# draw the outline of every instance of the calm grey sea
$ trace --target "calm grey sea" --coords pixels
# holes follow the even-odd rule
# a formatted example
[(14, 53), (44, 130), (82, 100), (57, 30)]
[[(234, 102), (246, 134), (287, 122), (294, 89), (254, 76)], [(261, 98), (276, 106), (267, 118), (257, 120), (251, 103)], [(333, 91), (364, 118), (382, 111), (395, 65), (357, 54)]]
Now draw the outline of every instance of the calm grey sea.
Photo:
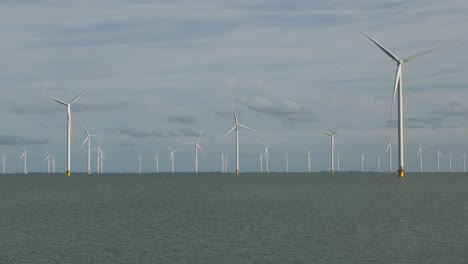
[(0, 175), (0, 263), (468, 263), (468, 174), (409, 174), (403, 179), (395, 175), (347, 173), (335, 174), (316, 173), (312, 174), (244, 174), (239, 176), (216, 174), (142, 174), (72, 175), (74, 176), (36, 174), (24, 175)]

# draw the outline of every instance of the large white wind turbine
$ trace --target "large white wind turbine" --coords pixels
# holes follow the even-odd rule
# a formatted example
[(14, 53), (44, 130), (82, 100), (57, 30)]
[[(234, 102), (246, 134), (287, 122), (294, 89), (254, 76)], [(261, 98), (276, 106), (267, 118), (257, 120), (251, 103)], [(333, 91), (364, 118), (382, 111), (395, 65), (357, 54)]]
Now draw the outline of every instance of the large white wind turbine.
[(198, 150), (200, 150), (203, 154), (203, 151), (200, 145), (199, 144), (200, 139), (203, 132), (203, 130), (201, 130), (200, 134), (196, 141), (192, 142), (184, 143), (185, 144), (194, 144), (195, 152), (195, 168), (194, 173), (197, 174), (198, 172)]
[(80, 148), (82, 148), (86, 142), (88, 142), (88, 146), (87, 161), (87, 173), (88, 175), (91, 174), (91, 138), (94, 137), (99, 137), (98, 135), (94, 135), (89, 133), (89, 132), (81, 120), (80, 120), (86, 135), (86, 137)]
[(20, 158), (23, 159), (24, 159), (24, 174), (28, 174), (27, 167), (27, 154), (32, 152), (28, 151), (22, 146), (23, 152)]
[(392, 143), (388, 137), (384, 137), (387, 139), (388, 144), (386, 148), (386, 152), (388, 152), (389, 164), (389, 171), (391, 174), (392, 170)]
[(307, 157), (307, 172), (310, 173), (311, 173), (311, 151), (309, 148), (307, 151), (306, 149)]
[(334, 138), (338, 133), (338, 131), (333, 132), (328, 133), (326, 132), (321, 132), (324, 134), (328, 136), (330, 136), (331, 140), (331, 173), (334, 173), (334, 156), (335, 142), (335, 138)]
[(442, 47), (438, 47), (430, 49), (402, 59), (400, 59), (387, 49), (365, 33), (356, 28), (356, 30), (361, 33), (376, 45), (386, 54), (397, 63), (396, 75), (394, 84), (393, 101), (392, 99), (391, 116), (393, 113), (393, 107), (395, 100), (397, 92), (398, 94), (398, 137), (399, 147), (398, 151), (399, 157), (399, 168), (398, 170), (400, 178), (404, 176), (404, 160), (403, 127), (403, 105), (402, 82), (402, 67), (403, 63), (408, 62), (441, 48)]
[(420, 165), (420, 173), (422, 173), (422, 146), (419, 144), (417, 144), (418, 148), (417, 157), (419, 157)]
[(2, 163), (2, 169), (4, 175), (6, 170), (5, 165), (6, 159), (3, 153), (0, 153), (2, 157), (1, 161)]
[(88, 90), (86, 89), (77, 96), (70, 101), (71, 102), (66, 102), (52, 97), (46, 96), (50, 99), (54, 101), (67, 107), (67, 169), (66, 173), (68, 177), (69, 176), (71, 175), (71, 167), (70, 169), (71, 160), (70, 156), (71, 150), (71, 131), (72, 127), (71, 112), (71, 105)]
[(171, 172), (173, 175), (174, 171), (174, 153), (180, 150), (181, 149), (172, 149), (171, 147), (167, 146), (166, 146), (170, 151), (171, 152), (170, 156), (171, 166)]
[(141, 175), (142, 171), (142, 163), (143, 157), (142, 159), (141, 155), (138, 156), (139, 168), (139, 172)]
[(248, 127), (244, 125), (238, 123), (238, 120), (237, 115), (235, 110), (234, 105), (232, 105), (234, 118), (234, 126), (223, 136), (226, 136), (235, 130), (236, 136), (236, 174), (237, 174), (241, 173), (239, 171), (239, 127), (245, 128), (250, 130), (255, 131), (255, 130)]

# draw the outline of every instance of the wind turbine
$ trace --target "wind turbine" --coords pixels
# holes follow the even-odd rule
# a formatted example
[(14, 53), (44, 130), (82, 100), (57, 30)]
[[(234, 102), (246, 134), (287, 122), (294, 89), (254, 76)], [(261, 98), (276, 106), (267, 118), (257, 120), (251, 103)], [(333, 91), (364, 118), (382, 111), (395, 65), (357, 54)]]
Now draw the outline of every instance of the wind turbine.
[(420, 165), (420, 173), (422, 173), (422, 146), (419, 144), (417, 144), (418, 148), (417, 157), (419, 157)]
[(71, 131), (72, 127), (71, 114), (71, 105), (83, 95), (87, 90), (88, 89), (86, 89), (77, 96), (70, 101), (71, 102), (66, 102), (52, 97), (46, 96), (50, 99), (54, 101), (67, 107), (67, 168), (66, 172), (67, 176), (71, 176), (71, 170), (70, 166), (71, 162), (70, 160), (71, 146)]
[(180, 150), (181, 149), (175, 149), (175, 150), (168, 146), (166, 146), (170, 151), (171, 152), (170, 156), (171, 166), (171, 172), (173, 175), (174, 171), (174, 153)]
[(307, 151), (306, 149), (307, 155), (307, 172), (310, 173), (311, 173), (311, 151), (309, 148)]
[(225, 171), (225, 164), (224, 153), (221, 153), (220, 157), (221, 161), (221, 173), (224, 173)]
[(5, 163), (6, 159), (3, 153), (0, 153), (2, 157), (1, 161), (2, 163), (2, 169), (4, 175), (6, 170)]
[(232, 105), (234, 117), (234, 126), (223, 136), (226, 136), (235, 130), (236, 136), (236, 174), (237, 174), (241, 173), (239, 171), (239, 127), (241, 127), (249, 130), (256, 131), (244, 125), (238, 123), (238, 120), (237, 115), (235, 110), (234, 105)]
[(399, 147), (398, 151), (399, 157), (399, 167), (398, 171), (400, 177), (404, 177), (404, 155), (403, 132), (403, 105), (402, 82), (402, 67), (403, 63), (408, 62), (441, 48), (442, 47), (438, 47), (430, 49), (402, 59), (400, 59), (391, 52), (368, 35), (356, 28), (355, 29), (361, 33), (371, 41), (377, 46), (392, 59), (397, 63), (396, 77), (395, 77), (393, 97), (391, 111), (391, 117), (393, 113), (393, 107), (395, 100), (397, 92), (398, 92), (398, 137)]
[(392, 170), (392, 143), (388, 137), (386, 136), (385, 135), (386, 140), (387, 138), (388, 144), (386, 148), (386, 152), (388, 152), (389, 162), (389, 171), (391, 174)]
[(380, 174), (380, 155), (377, 155), (377, 169)]
[(440, 147), (438, 147), (437, 152), (437, 171), (439, 174), (440, 170), (440, 157), (444, 158), (444, 156), (440, 151)]
[(339, 149), (337, 149), (337, 171), (339, 174), (340, 170), (340, 161), (341, 153)]
[(203, 151), (199, 144), (200, 139), (203, 132), (203, 130), (201, 130), (200, 134), (196, 141), (192, 142), (184, 143), (185, 144), (194, 144), (195, 152), (195, 169), (194, 173), (197, 174), (198, 172), (198, 150), (200, 150), (203, 154)]
[(55, 174), (55, 161), (56, 157), (55, 156), (51, 156), (52, 162), (52, 174)]
[(272, 146), (268, 146), (264, 144), (265, 149), (264, 152), (263, 157), (264, 155), (265, 163), (265, 172), (268, 173), (269, 173), (269, 148), (273, 147)]
[(47, 152), (47, 155), (45, 159), (44, 160), (44, 161), (47, 160), (47, 173), (50, 174), (51, 161), (53, 157)]
[(335, 142), (335, 138), (334, 138), (338, 133), (338, 131), (334, 131), (336, 132), (329, 132), (331, 133), (323, 132), (322, 133), (328, 136), (330, 136), (331, 140), (331, 173), (334, 173), (334, 154)]
[(449, 172), (452, 172), (452, 156), (455, 155), (455, 154), (451, 152), (451, 148), (450, 147), (449, 152), (447, 155), (449, 158)]
[(463, 159), (463, 172), (466, 172), (466, 154), (464, 150), (463, 151), (463, 155), (459, 158), (462, 159)]
[(363, 153), (361, 156), (361, 172), (364, 172), (364, 164), (365, 158)]
[(154, 158), (156, 165), (156, 172), (158, 175), (159, 171), (159, 156), (157, 153)]
[(228, 158), (228, 157), (227, 153), (224, 157), (224, 160), (225, 172), (228, 172), (228, 165), (230, 161)]
[(94, 137), (100, 137), (97, 135), (93, 135), (89, 133), (89, 132), (81, 120), (80, 121), (84, 129), (86, 136), (86, 138), (82, 144), (80, 148), (82, 148), (86, 142), (88, 142), (88, 146), (87, 163), (87, 174), (90, 175), (91, 173), (91, 138)]
[(263, 171), (263, 156), (262, 153), (259, 157), (260, 171), (261, 174)]
[(289, 153), (286, 153), (284, 159), (286, 163), (286, 173), (289, 173), (289, 159), (291, 159), (291, 157), (287, 154)]
[(139, 153), (138, 161), (139, 163), (139, 172), (141, 175), (142, 171), (142, 161), (143, 159)]
[(23, 152), (20, 158), (20, 159), (24, 159), (24, 174), (28, 174), (27, 167), (27, 154), (32, 152), (28, 151), (22, 146)]

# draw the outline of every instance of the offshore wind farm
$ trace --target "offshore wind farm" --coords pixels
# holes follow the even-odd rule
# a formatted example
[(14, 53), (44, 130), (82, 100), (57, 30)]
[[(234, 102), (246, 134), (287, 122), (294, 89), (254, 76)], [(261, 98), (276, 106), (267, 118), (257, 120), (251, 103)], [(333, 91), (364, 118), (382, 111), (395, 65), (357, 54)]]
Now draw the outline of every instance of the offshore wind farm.
[(372, 2), (359, 0), (350, 2), (262, 1), (86, 1), (44, 3), (6, 1), (0, 10), (3, 55), (0, 61), (1, 104), (0, 119), (0, 198), (1, 263), (419, 263), (464, 263), (468, 257), (466, 234), (468, 176), (465, 150), (468, 144), (468, 49), (466, 36), (468, 4), (460, 0), (436, 1)]

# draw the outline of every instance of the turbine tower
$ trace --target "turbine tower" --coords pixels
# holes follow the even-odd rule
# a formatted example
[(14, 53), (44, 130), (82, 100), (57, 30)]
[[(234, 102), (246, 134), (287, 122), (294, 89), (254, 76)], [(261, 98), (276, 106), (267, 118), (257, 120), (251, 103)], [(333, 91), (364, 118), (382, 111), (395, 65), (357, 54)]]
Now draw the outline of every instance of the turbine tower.
[(449, 152), (447, 155), (449, 158), (449, 172), (452, 172), (452, 156), (455, 155), (452, 151), (451, 153), (451, 149), (450, 147)]
[(256, 131), (244, 125), (238, 123), (238, 120), (234, 106), (235, 105), (232, 105), (234, 117), (234, 126), (223, 136), (226, 136), (235, 130), (236, 136), (236, 174), (237, 174), (241, 173), (239, 171), (239, 127), (240, 127), (254, 131)]
[(196, 141), (192, 142), (184, 143), (185, 144), (194, 144), (195, 152), (195, 168), (194, 173), (197, 174), (198, 172), (198, 150), (200, 150), (203, 154), (203, 151), (200, 145), (199, 144), (200, 139), (203, 132), (203, 130), (201, 130), (200, 134)]
[(466, 154), (464, 150), (463, 151), (463, 155), (459, 158), (462, 159), (463, 159), (463, 171), (465, 174), (466, 170)]
[(380, 174), (380, 155), (377, 155), (377, 169)]
[(361, 171), (363, 174), (364, 170), (364, 164), (365, 158), (363, 153), (361, 156)]
[(22, 146), (23, 152), (20, 158), (20, 159), (24, 159), (24, 174), (28, 174), (27, 167), (27, 154), (32, 152), (28, 151)]
[(436, 50), (442, 47), (437, 47), (416, 54), (403, 59), (400, 59), (387, 49), (369, 36), (365, 33), (356, 28), (356, 30), (360, 32), (382, 50), (383, 52), (397, 63), (396, 75), (394, 84), (394, 88), (392, 104), (391, 111), (391, 117), (393, 113), (393, 107), (395, 100), (397, 92), (398, 94), (398, 139), (399, 147), (398, 151), (399, 157), (399, 167), (398, 171), (400, 177), (404, 177), (404, 171), (405, 173), (404, 164), (404, 151), (403, 128), (403, 105), (402, 82), (402, 67), (403, 63), (411, 61), (429, 53)]
[(420, 165), (420, 173), (422, 173), (422, 146), (419, 144), (417, 144), (418, 148), (417, 157), (419, 157)]
[(44, 160), (44, 161), (47, 160), (47, 173), (50, 174), (51, 161), (53, 157), (47, 152), (47, 155), (45, 159)]
[(286, 163), (286, 173), (289, 173), (289, 160), (292, 158), (287, 154), (289, 153), (286, 153), (284, 159)]
[(330, 136), (331, 140), (331, 173), (334, 173), (334, 154), (335, 142), (335, 138), (334, 138), (338, 133), (338, 131), (334, 131), (336, 132), (329, 132), (331, 133), (323, 132), (322, 133), (328, 136)]
[(221, 173), (224, 173), (225, 171), (225, 164), (224, 153), (221, 153), (220, 157), (221, 161)]
[(94, 137), (99, 137), (98, 135), (94, 135), (89, 133), (89, 132), (81, 120), (80, 120), (86, 135), (86, 137), (80, 148), (82, 148), (86, 142), (88, 143), (87, 158), (87, 174), (90, 175), (91, 173), (91, 138)]
[(339, 174), (340, 170), (340, 161), (341, 153), (339, 149), (337, 149), (337, 171)]
[(263, 155), (260, 155), (259, 158), (260, 172), (261, 174), (263, 171)]
[(71, 114), (71, 105), (83, 95), (87, 90), (87, 89), (74, 98), (69, 102), (67, 102), (47, 96), (50, 99), (54, 101), (67, 107), (67, 168), (66, 172), (67, 176), (71, 176), (71, 165), (70, 158), (71, 148), (70, 150), (71, 144), (71, 131), (72, 127)]
[(386, 148), (386, 152), (388, 152), (389, 162), (389, 172), (392, 173), (392, 143), (388, 137), (384, 137), (387, 139), (388, 144)]

